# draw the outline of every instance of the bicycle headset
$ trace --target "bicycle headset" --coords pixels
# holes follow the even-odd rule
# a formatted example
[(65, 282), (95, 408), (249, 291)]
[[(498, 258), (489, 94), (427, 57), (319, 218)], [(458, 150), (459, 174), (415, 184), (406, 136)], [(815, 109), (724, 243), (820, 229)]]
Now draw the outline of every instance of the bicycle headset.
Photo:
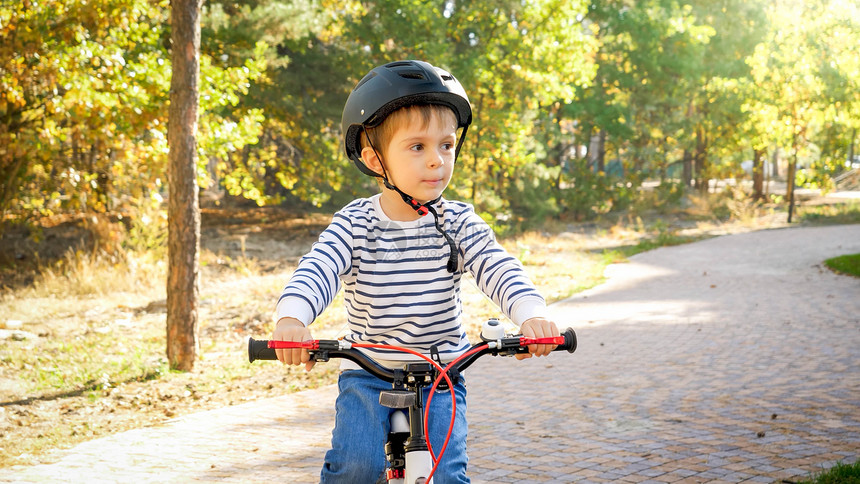
[[(438, 214), (433, 206), (441, 197), (423, 204), (401, 190), (389, 180), (384, 162), (380, 162), (384, 173), (379, 174), (367, 167), (361, 158), (361, 136), (367, 129), (378, 127), (394, 110), (413, 105), (444, 105), (452, 110), (462, 131), (455, 150), (455, 162), (458, 156), (468, 128), (472, 121), (472, 112), (468, 98), (462, 86), (453, 75), (424, 61), (406, 60), (386, 64), (375, 68), (360, 80), (347, 99), (342, 116), (342, 132), (344, 136), (344, 147), (347, 155), (363, 174), (381, 178), (386, 188), (396, 191), (406, 203), (422, 216), (431, 213), (434, 217), (436, 229), (442, 234), (449, 246), (450, 252), (447, 268), (452, 274), (457, 269), (457, 250), (454, 242), (441, 226)], [(378, 152), (379, 160), (384, 161)]]

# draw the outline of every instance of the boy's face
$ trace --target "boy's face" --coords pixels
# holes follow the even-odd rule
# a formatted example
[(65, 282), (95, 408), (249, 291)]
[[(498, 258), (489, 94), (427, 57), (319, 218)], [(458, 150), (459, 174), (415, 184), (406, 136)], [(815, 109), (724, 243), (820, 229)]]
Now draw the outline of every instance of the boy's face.
[[(453, 173), (455, 157), (457, 126), (454, 114), (448, 110), (437, 110), (432, 113), (428, 123), (424, 123), (421, 114), (411, 111), (405, 116), (404, 121), (394, 132), (383, 155), (384, 162), (391, 182), (401, 190), (423, 204), (439, 197), (447, 186)], [(397, 193), (386, 189), (383, 193), (384, 197), (389, 196), (401, 204), (404, 204)]]

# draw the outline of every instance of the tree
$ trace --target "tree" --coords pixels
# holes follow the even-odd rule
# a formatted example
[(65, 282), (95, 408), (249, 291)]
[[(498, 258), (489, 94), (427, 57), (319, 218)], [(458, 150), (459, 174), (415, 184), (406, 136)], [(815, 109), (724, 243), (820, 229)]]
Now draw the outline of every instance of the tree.
[(0, 9), (0, 172), (0, 211), (13, 213), (21, 217), (48, 215), (61, 208), (85, 211), (103, 211), (111, 208), (112, 195), (119, 193), (140, 197), (139, 186), (149, 183), (154, 185), (160, 171), (149, 163), (159, 151), (159, 137), (148, 134), (159, 127), (160, 108), (167, 85), (162, 83), (159, 40), (162, 5), (144, 0), (94, 0), (87, 2), (72, 0), (52, 0), (33, 2), (28, 0), (14, 5), (4, 4)]
[[(8, 215), (0, 219), (26, 223), (47, 215), (72, 212), (121, 213), (126, 221), (135, 218), (144, 201), (161, 196), (167, 167), (167, 118), (170, 81), (169, 36), (169, 9), (167, 0), (50, 0), (35, 2), (29, 1), (0, 5), (0, 212)], [(201, 87), (201, 109), (198, 145), (200, 183), (209, 185), (207, 165), (213, 165), (212, 179), (223, 176), (213, 160), (223, 159), (255, 142), (261, 130), (261, 109), (238, 104), (253, 79), (261, 77), (265, 64), (260, 54), (266, 45), (251, 43), (246, 56), (229, 64), (219, 62), (224, 52), (201, 53), (201, 74), (207, 81)]]
[[(811, 151), (820, 151), (810, 141), (818, 130), (828, 113), (836, 113), (835, 107), (843, 106), (850, 113), (857, 100), (856, 88), (858, 68), (856, 54), (850, 46), (857, 43), (858, 8), (850, 3), (837, 0), (821, 0), (814, 2), (795, 0), (779, 0), (767, 10), (769, 29), (765, 38), (746, 61), (750, 65), (757, 88), (757, 96), (750, 101), (750, 108), (763, 132), (767, 132), (775, 144), (789, 148), (789, 160), (786, 177), (786, 195), (789, 201), (788, 222), (792, 220), (795, 187), (799, 160)], [(844, 121), (849, 128), (855, 123), (850, 117)]]
[[(650, 0), (639, 2), (626, 0), (591, 3), (585, 23), (598, 41), (597, 61), (598, 67), (596, 79), (591, 85), (578, 90), (576, 100), (564, 108), (563, 115), (574, 120), (580, 128), (577, 133), (579, 144), (588, 145), (593, 133), (606, 139), (606, 143), (596, 143), (594, 147), (619, 159), (624, 158), (627, 179), (637, 185), (645, 176), (654, 175), (666, 180), (670, 166), (675, 158), (692, 159), (689, 151), (681, 155), (681, 150), (689, 150), (689, 138), (695, 135), (696, 121), (699, 117), (694, 108), (705, 77), (704, 51), (714, 33), (713, 28), (695, 16), (693, 7), (670, 0)], [(588, 158), (601, 159), (590, 153)]]
[(169, 188), (168, 215), (168, 252), (169, 256), (167, 290), (167, 353), (170, 367), (188, 372), (193, 369), (199, 347), (198, 338), (198, 305), (199, 293), (198, 282), (200, 235), (200, 214), (198, 202), (197, 167), (197, 134), (199, 98), (200, 52), (200, 14), (201, 0), (173, 0), (171, 14), (172, 67), (168, 132), (169, 154), (168, 180)]
[(764, 6), (760, 0), (722, 0), (718, 2), (705, 0), (693, 2), (693, 13), (699, 21), (712, 27), (715, 33), (704, 48), (696, 80), (697, 89), (690, 100), (693, 115), (691, 120), (692, 130), (686, 133), (685, 149), (694, 150), (691, 160), (696, 162), (695, 176), (697, 188), (707, 190), (707, 179), (712, 176), (734, 176), (739, 170), (740, 162), (749, 155), (749, 144), (753, 149), (753, 163), (759, 162), (766, 146), (758, 142), (757, 132), (747, 123), (749, 116), (743, 109), (743, 105), (752, 93), (750, 69), (745, 61), (766, 34)]
[[(313, 205), (343, 202), (366, 190), (359, 177), (351, 178), (355, 170), (344, 161), (338, 138), (341, 109), (351, 87), (348, 78), (349, 67), (343, 64), (344, 47), (339, 44), (338, 10), (350, 6), (341, 2), (320, 2), (312, 0), (250, 0), (239, 3), (218, 0), (208, 2), (204, 10), (201, 50), (213, 57), (220, 55), (226, 65), (239, 66), (245, 59), (261, 58), (266, 60), (265, 73), (249, 85), (248, 94), (239, 101), (237, 108), (255, 110), (265, 114), (258, 142), (241, 150), (211, 156), (218, 170), (213, 177), (230, 194), (255, 200), (259, 204), (308, 202)], [(261, 38), (265, 43), (265, 51), (256, 54)]]

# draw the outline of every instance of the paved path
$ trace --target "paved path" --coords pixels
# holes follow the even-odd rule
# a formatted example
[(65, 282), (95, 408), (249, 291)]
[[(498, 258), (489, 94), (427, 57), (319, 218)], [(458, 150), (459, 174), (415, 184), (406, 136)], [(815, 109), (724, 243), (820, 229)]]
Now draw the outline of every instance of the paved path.
[[(830, 273), (820, 262), (835, 255), (860, 252), (860, 225), (762, 231), (722, 237), (636, 255), (629, 263), (609, 267), (609, 282), (551, 307), (559, 321), (569, 321), (579, 334), (580, 348), (574, 355), (561, 354), (522, 362), (485, 358), (468, 372), (471, 474), (474, 482), (604, 482), (651, 483), (794, 482), (841, 460), (849, 463), (860, 459), (860, 280)], [(314, 482), (328, 442), (335, 388), (325, 388), (182, 417), (158, 427), (135, 430), (88, 442), (59, 454), (56, 464), (7, 469), (0, 482)]]

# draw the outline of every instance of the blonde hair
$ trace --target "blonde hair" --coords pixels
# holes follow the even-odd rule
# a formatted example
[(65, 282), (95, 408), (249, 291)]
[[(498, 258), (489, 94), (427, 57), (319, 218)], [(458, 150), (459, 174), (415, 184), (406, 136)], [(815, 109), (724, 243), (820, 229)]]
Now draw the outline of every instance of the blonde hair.
[[(360, 137), (360, 144), (362, 149), (371, 146), (379, 153), (384, 153), (397, 130), (411, 122), (420, 122), (421, 129), (426, 129), (435, 117), (444, 118), (450, 118), (453, 124), (457, 124), (456, 115), (452, 109), (444, 105), (432, 104), (416, 104), (397, 109), (387, 116), (380, 125), (372, 128), (365, 128)], [(370, 137), (370, 143), (367, 142)]]

